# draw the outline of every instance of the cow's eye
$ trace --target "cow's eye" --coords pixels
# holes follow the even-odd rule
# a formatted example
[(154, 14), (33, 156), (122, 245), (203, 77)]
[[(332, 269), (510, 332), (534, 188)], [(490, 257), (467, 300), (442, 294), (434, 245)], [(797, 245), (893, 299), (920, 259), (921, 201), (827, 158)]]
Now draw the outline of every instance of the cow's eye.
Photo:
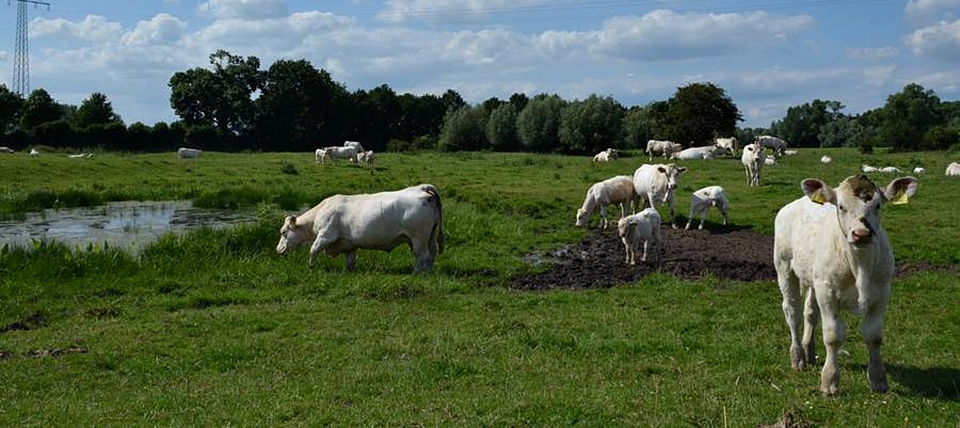
[(841, 205), (838, 205), (838, 209), (842, 212), (846, 212), (846, 210), (845, 206)]

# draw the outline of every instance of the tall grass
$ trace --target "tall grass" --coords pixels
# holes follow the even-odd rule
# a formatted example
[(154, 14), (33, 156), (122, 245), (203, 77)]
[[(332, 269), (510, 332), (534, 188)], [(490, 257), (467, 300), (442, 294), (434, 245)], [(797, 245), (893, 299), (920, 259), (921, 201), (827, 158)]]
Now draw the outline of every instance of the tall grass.
[[(630, 173), (643, 161), (635, 157), (597, 166), (585, 158), (521, 154), (384, 154), (376, 171), (313, 164), (312, 154), (212, 154), (182, 162), (169, 155), (123, 155), (104, 153), (84, 164), (75, 159), (12, 157), (17, 185), (0, 188), (6, 210), (20, 212), (11, 202), (82, 188), (101, 200), (193, 198), (215, 208), (259, 204), (257, 222), (230, 229), (203, 228), (185, 235), (166, 235), (134, 257), (114, 248), (75, 249), (51, 241), (0, 252), (0, 425), (223, 425), (227, 424), (364, 425), (541, 425), (746, 426), (775, 422), (784, 411), (821, 425), (858, 426), (954, 426), (960, 423), (960, 307), (950, 304), (960, 291), (960, 273), (934, 270), (896, 279), (886, 322), (884, 351), (893, 389), (886, 395), (870, 393), (864, 374), (867, 355), (857, 333), (859, 320), (850, 316), (840, 397), (820, 397), (817, 371), (791, 372), (779, 292), (772, 282), (734, 283), (713, 279), (686, 281), (655, 274), (632, 284), (603, 290), (526, 292), (505, 288), (511, 276), (537, 269), (521, 261), (524, 255), (577, 242), (589, 233), (573, 227), (574, 214), (590, 184), (613, 175)], [(775, 210), (800, 195), (798, 181), (812, 175), (836, 184), (864, 162), (879, 166), (923, 164), (931, 173), (920, 178), (920, 191), (908, 205), (885, 207), (885, 225), (900, 260), (946, 265), (960, 263), (958, 213), (945, 202), (960, 197), (960, 185), (942, 175), (943, 154), (878, 154), (865, 157), (852, 150), (806, 150), (764, 170), (763, 187), (749, 189), (738, 161), (686, 162), (677, 208), (684, 219), (691, 190), (719, 183), (730, 193), (732, 223), (770, 234)], [(438, 257), (434, 273), (412, 276), (413, 257), (408, 249), (359, 252), (356, 272), (344, 272), (343, 258), (321, 257), (315, 270), (306, 269), (306, 247), (282, 257), (274, 253), (281, 218), (332, 194), (393, 189), (422, 182), (437, 184), (444, 199), (447, 252)], [(818, 164), (823, 152), (835, 158), (831, 166)], [(299, 174), (282, 173), (287, 161)]]

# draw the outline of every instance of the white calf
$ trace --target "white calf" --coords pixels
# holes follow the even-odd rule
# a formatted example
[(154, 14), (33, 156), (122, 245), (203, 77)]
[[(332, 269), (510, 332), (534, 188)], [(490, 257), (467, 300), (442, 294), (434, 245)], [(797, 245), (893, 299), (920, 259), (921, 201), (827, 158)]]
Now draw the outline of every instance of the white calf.
[(691, 196), (691, 209), (685, 229), (689, 229), (695, 216), (701, 215), (699, 229), (703, 229), (710, 207), (716, 207), (721, 213), (723, 217), (723, 224), (727, 226), (728, 220), (729, 202), (724, 190), (721, 186), (709, 186), (694, 192)]
[(357, 155), (357, 161), (366, 165), (368, 168), (373, 169), (375, 161), (375, 155), (374, 151), (371, 150), (363, 152), (359, 152)]
[(37, 157), (41, 154), (40, 153), (39, 151), (35, 149), (31, 149), (30, 153), (29, 151), (29, 156), (33, 157)]
[(618, 223), (618, 231), (625, 248), (625, 264), (636, 265), (636, 255), (640, 243), (643, 242), (643, 251), (641, 261), (646, 261), (649, 247), (653, 245), (656, 256), (656, 263), (660, 265), (662, 258), (663, 244), (660, 232), (660, 214), (653, 208), (646, 208), (640, 212), (621, 219)]
[(916, 174), (923, 174), (926, 172), (925, 168), (921, 167), (918, 166), (913, 169), (913, 173)]
[(766, 156), (762, 147), (754, 143), (744, 146), (741, 157), (741, 161), (745, 169), (747, 182), (749, 186), (760, 186), (760, 180), (761, 170), (766, 161)]
[[(835, 190), (819, 179), (806, 179), (800, 184), (805, 195), (780, 209), (775, 219), (774, 262), (783, 299), (782, 307), (791, 336), (790, 357), (792, 369), (801, 370), (815, 362), (814, 328), (820, 317), (826, 356), (821, 372), (820, 389), (823, 394), (832, 395), (838, 393), (839, 375), (837, 355), (843, 344), (846, 334), (845, 324), (839, 313), (842, 307), (864, 316), (861, 330), (869, 355), (867, 375), (872, 391), (885, 392), (888, 388), (885, 367), (881, 357), (882, 325), (895, 268), (891, 245), (881, 223), (880, 210), (884, 202), (903, 203), (916, 192), (917, 181), (913, 176), (895, 179), (882, 190), (864, 175), (847, 177)], [(804, 322), (801, 339), (800, 326), (802, 318)]]
[(830, 163), (832, 162), (832, 158), (826, 155), (825, 155), (821, 157), (821, 163), (826, 164)]
[(608, 223), (606, 206), (612, 204), (617, 204), (621, 206), (621, 218), (625, 217), (632, 201), (636, 200), (636, 194), (634, 190), (633, 178), (629, 176), (617, 176), (594, 184), (588, 190), (581, 208), (577, 212), (575, 226), (582, 227), (587, 225), (592, 214), (599, 206), (600, 220), (600, 229), (606, 229)]
[(738, 148), (738, 142), (735, 136), (728, 138), (715, 138), (715, 145), (723, 148), (727, 150), (731, 153), (731, 156), (736, 156)]
[(643, 164), (635, 172), (633, 177), (634, 189), (640, 201), (636, 204), (636, 209), (640, 209), (644, 204), (655, 209), (655, 203), (668, 204), (670, 216), (669, 218), (673, 228), (677, 228), (675, 221), (675, 208), (674, 191), (679, 186), (679, 175), (686, 171), (687, 167), (680, 167), (672, 164)]
[(887, 173), (900, 173), (903, 172), (899, 169), (893, 166), (888, 166), (880, 169), (880, 172)]
[(764, 159), (764, 164), (767, 165), (775, 165), (776, 163), (776, 159), (775, 157), (771, 155), (771, 156)]
[(665, 159), (670, 158), (673, 154), (682, 150), (682, 145), (670, 141), (662, 140), (649, 140), (646, 148), (646, 152), (650, 161), (652, 161), (654, 154), (661, 154)]
[(945, 175), (948, 176), (960, 176), (960, 163), (955, 162), (951, 162), (948, 166), (945, 171)]

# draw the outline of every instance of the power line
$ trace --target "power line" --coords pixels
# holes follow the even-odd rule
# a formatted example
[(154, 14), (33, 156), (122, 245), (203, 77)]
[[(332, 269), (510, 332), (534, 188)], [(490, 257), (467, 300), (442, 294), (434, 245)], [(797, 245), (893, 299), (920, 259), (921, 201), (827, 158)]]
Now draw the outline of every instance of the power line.
[(33, 4), (35, 8), (41, 5), (46, 5), (48, 11), (50, 7), (50, 3), (34, 0), (8, 0), (8, 6), (13, 1), (17, 2), (18, 9), (17, 14), (17, 25), (15, 45), (13, 80), (13, 91), (21, 96), (25, 96), (30, 91), (29, 72), (29, 53), (28, 30), (28, 13), (27, 4)]

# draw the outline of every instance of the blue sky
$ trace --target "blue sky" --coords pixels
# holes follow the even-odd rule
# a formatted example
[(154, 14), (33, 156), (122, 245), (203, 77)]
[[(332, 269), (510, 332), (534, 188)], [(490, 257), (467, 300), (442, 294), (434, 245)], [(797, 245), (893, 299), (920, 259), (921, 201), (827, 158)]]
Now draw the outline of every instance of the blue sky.
[[(31, 88), (46, 88), (58, 102), (78, 104), (94, 91), (106, 94), (126, 123), (176, 120), (169, 106), (169, 77), (176, 71), (209, 66), (208, 56), (219, 47), (243, 56), (258, 56), (264, 69), (277, 59), (305, 59), (326, 70), (349, 90), (368, 89), (386, 83), (399, 93), (440, 93), (452, 88), (473, 104), (491, 97), (508, 98), (512, 93), (554, 93), (571, 100), (595, 94), (612, 97), (627, 106), (668, 99), (680, 85), (708, 80), (724, 88), (745, 116), (741, 126), (765, 126), (784, 115), (788, 107), (818, 99), (841, 100), (850, 114), (882, 106), (887, 96), (913, 81), (935, 91), (943, 100), (960, 100), (960, 0), (577, 0), (354, 0), (332, 1), (262, 0), (188, 0), (86, 1), (51, 0), (51, 9), (29, 7)], [(17, 5), (0, 4), (0, 82), (11, 88)]]

